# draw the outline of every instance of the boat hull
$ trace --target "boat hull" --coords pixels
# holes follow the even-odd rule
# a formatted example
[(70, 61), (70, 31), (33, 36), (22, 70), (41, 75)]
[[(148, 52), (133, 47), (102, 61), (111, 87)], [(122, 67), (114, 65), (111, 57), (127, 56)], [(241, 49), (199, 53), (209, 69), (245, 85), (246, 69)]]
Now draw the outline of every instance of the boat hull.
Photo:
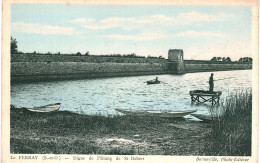
[(211, 121), (215, 118), (217, 118), (209, 115), (195, 114), (190, 114), (193, 116), (203, 121)]
[(150, 80), (151, 81), (146, 81), (147, 84), (160, 84), (160, 81)]
[(190, 114), (196, 112), (196, 110), (184, 111), (160, 111), (146, 110), (148, 111), (142, 110), (128, 110), (118, 109), (114, 109), (117, 111), (127, 115), (145, 116), (154, 116), (164, 118), (179, 118)]
[(54, 103), (56, 104), (52, 104), (44, 106), (38, 107), (28, 108), (26, 109), (32, 112), (51, 112), (59, 110), (60, 106), (60, 103)]

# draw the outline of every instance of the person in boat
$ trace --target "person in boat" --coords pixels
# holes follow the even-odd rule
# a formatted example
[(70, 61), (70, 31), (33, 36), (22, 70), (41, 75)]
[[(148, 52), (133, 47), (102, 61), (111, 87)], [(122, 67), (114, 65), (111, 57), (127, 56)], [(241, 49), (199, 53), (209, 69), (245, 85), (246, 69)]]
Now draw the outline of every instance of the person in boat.
[(158, 82), (158, 77), (156, 77), (155, 81)]
[(209, 92), (212, 93), (213, 93), (214, 83), (213, 75), (215, 74), (211, 73), (211, 75), (209, 79), (209, 87), (210, 85)]

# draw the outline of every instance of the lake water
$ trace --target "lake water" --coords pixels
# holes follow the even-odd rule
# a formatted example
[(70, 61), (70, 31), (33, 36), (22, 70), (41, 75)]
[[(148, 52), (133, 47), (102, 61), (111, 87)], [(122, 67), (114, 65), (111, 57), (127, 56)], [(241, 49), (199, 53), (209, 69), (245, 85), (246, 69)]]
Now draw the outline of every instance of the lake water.
[[(203, 114), (207, 114), (210, 103), (203, 105), (191, 105), (191, 101), (189, 91), (199, 89), (204, 90), (208, 90), (209, 86), (208, 82), (211, 72), (203, 72), (199, 73), (189, 73), (181, 75), (157, 75), (159, 79), (163, 83), (154, 85), (147, 85), (145, 81), (153, 79), (157, 76), (144, 76), (124, 77), (108, 78), (94, 79), (74, 80), (47, 82), (16, 84), (11, 84), (11, 104), (17, 107), (29, 107), (40, 106), (55, 103), (61, 103), (61, 107), (60, 110), (66, 110), (78, 113), (91, 115), (95, 114), (106, 115), (114, 115), (121, 114), (114, 110), (117, 108), (125, 109), (148, 110), (186, 110), (197, 109), (197, 112)], [(222, 91), (220, 102), (222, 104), (227, 96), (234, 93), (239, 90), (247, 90), (252, 88), (252, 70), (240, 70), (238, 71), (222, 71), (214, 72), (214, 80), (226, 78), (225, 80), (214, 81), (214, 91)]]

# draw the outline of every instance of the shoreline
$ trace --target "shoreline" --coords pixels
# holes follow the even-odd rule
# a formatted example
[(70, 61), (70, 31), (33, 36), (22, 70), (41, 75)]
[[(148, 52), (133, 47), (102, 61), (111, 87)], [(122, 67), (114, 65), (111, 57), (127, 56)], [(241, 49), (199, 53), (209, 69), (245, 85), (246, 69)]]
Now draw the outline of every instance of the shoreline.
[(156, 117), (122, 116), (109, 117), (82, 115), (65, 111), (61, 111), (50, 113), (33, 113), (28, 111), (24, 108), (11, 108), (11, 153), (16, 153), (31, 154), (35, 153), (40, 154), (88, 154), (123, 155), (196, 155), (205, 155), (204, 148), (207, 143), (207, 134), (210, 128), (209, 124), (197, 121), (191, 121), (183, 118), (179, 119), (164, 119)]
[(59, 79), (59, 80), (70, 79), (96, 78), (109, 77), (134, 76), (147, 75), (172, 74), (180, 74), (200, 72), (225, 71), (236, 70), (245, 70), (252, 69), (252, 62), (238, 62), (214, 61), (192, 60), (183, 60), (183, 50), (179, 49), (170, 49), (168, 55), (169, 59), (155, 58), (137, 58), (113, 57), (77, 56), (48, 55), (26, 54), (11, 54), (11, 82), (36, 81), (52, 80)]
[(126, 77), (143, 76), (163, 75), (181, 75), (189, 73), (194, 73), (209, 72), (228, 71), (234, 71), (253, 70), (251, 69), (230, 69), (226, 70), (210, 70), (204, 71), (206, 70), (196, 71), (188, 71), (183, 73), (175, 74), (168, 72), (132, 72), (129, 74), (124, 73), (120, 73), (108, 74), (110, 73), (104, 74), (106, 73), (98, 74), (94, 74), (96, 73), (90, 74), (86, 74), (82, 73), (76, 74), (59, 74), (55, 75), (53, 74), (37, 75), (31, 76), (33, 75), (21, 75), (11, 76), (11, 84), (25, 83), (44, 82), (49, 82), (64, 81), (75, 80), (94, 79), (102, 79), (122, 77)]

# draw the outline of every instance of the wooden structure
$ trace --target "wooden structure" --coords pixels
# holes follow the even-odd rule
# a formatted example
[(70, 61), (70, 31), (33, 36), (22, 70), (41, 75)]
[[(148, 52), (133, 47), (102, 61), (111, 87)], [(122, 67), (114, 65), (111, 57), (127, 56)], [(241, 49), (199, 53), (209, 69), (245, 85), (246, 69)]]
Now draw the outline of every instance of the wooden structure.
[(212, 106), (216, 104), (219, 104), (219, 100), (222, 93), (221, 91), (214, 92), (210, 93), (209, 91), (197, 90), (193, 90), (195, 91), (190, 91), (190, 94), (192, 102), (196, 102), (200, 103), (211, 102)]

